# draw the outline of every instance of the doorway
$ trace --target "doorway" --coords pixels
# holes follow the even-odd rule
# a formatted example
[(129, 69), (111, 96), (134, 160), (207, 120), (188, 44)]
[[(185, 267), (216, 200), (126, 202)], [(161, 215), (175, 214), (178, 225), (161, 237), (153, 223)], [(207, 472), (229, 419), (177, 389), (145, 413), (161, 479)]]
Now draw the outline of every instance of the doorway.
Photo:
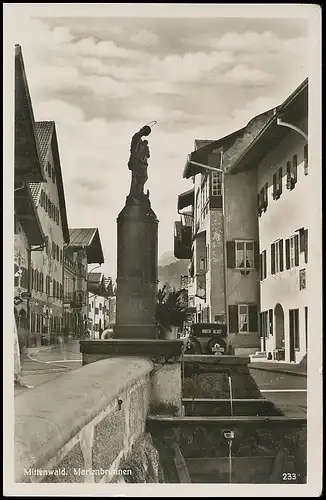
[(285, 343), (284, 322), (284, 314), (283, 307), (278, 303), (275, 308), (274, 310), (275, 322), (275, 347), (278, 351), (279, 350), (285, 349)]

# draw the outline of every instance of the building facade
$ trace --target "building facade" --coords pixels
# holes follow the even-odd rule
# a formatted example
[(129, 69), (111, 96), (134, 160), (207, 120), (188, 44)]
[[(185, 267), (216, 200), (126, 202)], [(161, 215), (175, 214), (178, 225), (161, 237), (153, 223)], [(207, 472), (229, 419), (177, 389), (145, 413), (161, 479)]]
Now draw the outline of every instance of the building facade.
[(313, 280), (309, 273), (309, 236), (314, 226), (309, 207), (313, 199), (309, 179), (308, 152), (308, 80), (305, 80), (285, 102), (277, 108), (277, 112), (261, 133), (232, 167), (232, 172), (255, 172), (257, 176), (257, 190), (256, 194), (259, 230), (260, 274), (260, 316), (261, 350), (268, 359), (284, 360), (288, 362), (300, 362), (307, 352), (308, 336), (308, 318), (311, 307)]
[(32, 250), (31, 259), (31, 282), (30, 286), (32, 295), (30, 314), (31, 345), (36, 345), (53, 341), (55, 336), (62, 333), (63, 325), (63, 249), (69, 242), (69, 236), (62, 176), (56, 130), (54, 122), (36, 122), (36, 133), (39, 145), (43, 170), (45, 174), (46, 182), (30, 184), (32, 195), (43, 230), (46, 236), (46, 243), (44, 247)]
[(30, 301), (28, 297), (30, 290), (31, 266), (31, 251), (35, 248), (42, 247), (45, 238), (38, 213), (33, 200), (30, 183), (43, 183), (45, 179), (36, 133), (34, 115), (23, 60), (21, 46), (15, 45), (15, 130), (14, 153), (14, 305), (14, 311), (20, 347), (21, 350), (29, 346), (30, 316)]
[[(272, 109), (252, 119), (247, 126), (217, 141), (195, 141), (195, 151), (190, 155), (185, 168), (184, 177), (193, 179), (194, 188), (192, 201), (186, 192), (179, 196), (178, 205), (179, 211), (187, 202), (192, 207), (193, 221), (192, 243), (190, 248), (191, 260), (189, 268), (189, 308), (195, 308), (197, 322), (213, 322), (227, 324), (229, 337), (238, 354), (248, 354), (258, 351), (260, 344), (258, 324), (259, 296), (258, 270), (259, 266), (258, 241), (258, 226), (256, 208), (256, 194), (257, 176), (256, 172), (247, 172), (234, 175), (228, 172), (229, 167), (259, 132), (272, 114)], [(212, 167), (207, 169), (201, 166)]]
[(88, 265), (96, 263), (100, 265), (104, 262), (103, 253), (98, 228), (73, 228), (69, 230), (70, 244), (64, 248), (64, 329), (67, 334), (71, 334), (83, 339), (88, 328)]
[(112, 304), (113, 294), (112, 280), (110, 278), (106, 278), (102, 272), (91, 272), (88, 276), (88, 324), (90, 337), (96, 339), (100, 339), (104, 330), (113, 324), (112, 321), (114, 313), (114, 323), (115, 321), (115, 299)]

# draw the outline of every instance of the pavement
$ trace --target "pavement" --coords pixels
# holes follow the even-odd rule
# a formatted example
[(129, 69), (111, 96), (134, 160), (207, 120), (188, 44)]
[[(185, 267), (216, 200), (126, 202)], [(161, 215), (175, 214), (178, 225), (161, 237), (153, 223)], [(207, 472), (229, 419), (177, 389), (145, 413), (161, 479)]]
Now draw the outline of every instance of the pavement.
[(281, 373), (290, 375), (295, 376), (307, 377), (307, 368), (306, 364), (298, 364), (282, 362), (268, 361), (260, 362), (253, 359), (249, 365), (250, 369), (256, 369), (264, 371), (268, 371), (276, 373)]
[(298, 376), (293, 373), (276, 372), (271, 370), (266, 370), (257, 368), (253, 368), (249, 364), (251, 374), (258, 386), (264, 398), (272, 402), (288, 417), (307, 417), (307, 378), (304, 376)]
[(33, 389), (33, 388), (60, 376), (68, 371), (74, 370), (82, 366), (82, 359), (79, 350), (79, 342), (73, 342), (75, 341), (56, 346), (43, 347), (36, 349), (30, 350), (22, 356), (21, 363), (22, 371), (21, 376), (21, 380), (24, 385), (15, 385), (14, 395), (16, 396), (24, 391)]

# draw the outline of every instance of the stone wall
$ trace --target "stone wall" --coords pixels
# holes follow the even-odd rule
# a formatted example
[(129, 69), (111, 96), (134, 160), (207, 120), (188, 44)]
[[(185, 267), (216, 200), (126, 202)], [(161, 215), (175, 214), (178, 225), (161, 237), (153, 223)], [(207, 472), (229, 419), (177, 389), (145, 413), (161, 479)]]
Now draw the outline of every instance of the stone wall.
[[(103, 360), (64, 374), (53, 380), (28, 391), (22, 393), (15, 398), (15, 482), (65, 482), (69, 483), (100, 482), (138, 482), (139, 466), (143, 471), (140, 475), (148, 482), (157, 482), (162, 479), (159, 470), (157, 454), (149, 437), (144, 434), (146, 418), (149, 411), (151, 392), (151, 373), (154, 367), (153, 363), (146, 359), (129, 357)], [(140, 449), (147, 455), (147, 463), (142, 459)]]

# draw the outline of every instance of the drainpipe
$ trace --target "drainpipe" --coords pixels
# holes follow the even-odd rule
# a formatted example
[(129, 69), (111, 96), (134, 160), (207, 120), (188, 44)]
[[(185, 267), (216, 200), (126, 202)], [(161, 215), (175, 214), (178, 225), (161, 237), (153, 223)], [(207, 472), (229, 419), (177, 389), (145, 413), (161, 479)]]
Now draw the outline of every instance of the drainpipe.
[(223, 229), (223, 268), (224, 284), (224, 298), (225, 318), (227, 330), (227, 335), (229, 338), (228, 319), (228, 313), (227, 290), (227, 258), (226, 235), (226, 213), (225, 206), (226, 192), (225, 173), (223, 168), (223, 164), (224, 154), (222, 149), (221, 153), (220, 168), (222, 171), (222, 186), (223, 190), (222, 195), (222, 207)]

